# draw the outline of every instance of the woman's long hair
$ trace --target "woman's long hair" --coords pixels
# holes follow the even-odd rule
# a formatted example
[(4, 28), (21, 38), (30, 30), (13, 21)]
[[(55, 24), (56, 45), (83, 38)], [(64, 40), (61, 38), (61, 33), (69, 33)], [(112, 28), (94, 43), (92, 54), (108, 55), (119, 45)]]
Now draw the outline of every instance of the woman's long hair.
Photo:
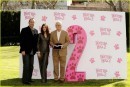
[(47, 25), (45, 24), (43, 24), (41, 28), (41, 33), (43, 36), (45, 32), (43, 30), (44, 25), (46, 28), (46, 33), (48, 37), (49, 35), (49, 29)]

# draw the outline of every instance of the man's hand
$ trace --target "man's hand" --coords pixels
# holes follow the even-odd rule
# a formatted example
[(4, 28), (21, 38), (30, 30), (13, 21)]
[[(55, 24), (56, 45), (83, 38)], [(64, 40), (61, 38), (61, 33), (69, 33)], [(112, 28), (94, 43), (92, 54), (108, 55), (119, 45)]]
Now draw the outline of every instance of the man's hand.
[(21, 53), (24, 57), (26, 53), (25, 52), (25, 51), (22, 51)]
[(65, 46), (61, 45), (61, 49), (63, 49), (63, 47)]
[(58, 47), (61, 46), (61, 50), (63, 47), (63, 45), (53, 45), (53, 49), (54, 47)]

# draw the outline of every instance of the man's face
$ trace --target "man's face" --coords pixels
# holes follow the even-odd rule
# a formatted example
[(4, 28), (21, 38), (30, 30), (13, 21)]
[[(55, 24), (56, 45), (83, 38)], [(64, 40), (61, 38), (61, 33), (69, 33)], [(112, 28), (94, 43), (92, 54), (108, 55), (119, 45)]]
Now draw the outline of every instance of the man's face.
[(32, 28), (34, 27), (34, 23), (35, 23), (33, 19), (32, 18), (29, 22), (29, 27)]
[(62, 27), (60, 23), (58, 21), (55, 26), (56, 26), (56, 29), (60, 31)]

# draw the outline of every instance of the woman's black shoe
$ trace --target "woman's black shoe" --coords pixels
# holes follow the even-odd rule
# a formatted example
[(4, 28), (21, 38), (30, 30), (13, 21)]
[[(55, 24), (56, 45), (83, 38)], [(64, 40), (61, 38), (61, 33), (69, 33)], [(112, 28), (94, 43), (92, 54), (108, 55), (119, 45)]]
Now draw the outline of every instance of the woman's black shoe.
[(42, 83), (47, 83), (47, 80), (41, 80)]
[(32, 83), (35, 81), (31, 80), (32, 81), (28, 81)]

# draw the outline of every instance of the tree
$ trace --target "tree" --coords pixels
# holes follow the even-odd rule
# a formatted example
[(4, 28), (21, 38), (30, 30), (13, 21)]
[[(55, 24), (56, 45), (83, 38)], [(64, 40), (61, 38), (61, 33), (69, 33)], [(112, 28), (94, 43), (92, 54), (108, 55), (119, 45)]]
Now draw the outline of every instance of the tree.
[(44, 5), (46, 9), (54, 9), (56, 4), (57, 4), (57, 1), (59, 0), (43, 0)]
[[(58, 1), (59, 0), (23, 0), (25, 1), (19, 0), (14, 0), (16, 1), (8, 0), (4, 1), (6, 0), (2, 0), (1, 3), (1, 7), (2, 5), (1, 9), (4, 10), (13, 10), (13, 11), (17, 9), (19, 10), (24, 7), (27, 8), (32, 9), (40, 7), (38, 6), (40, 5), (42, 9), (54, 9)], [(21, 4), (18, 4), (19, 3)]]
[(41, 8), (48, 9), (54, 9), (56, 4), (58, 0), (43, 0), (39, 1), (35, 0), (32, 0), (32, 4), (31, 8), (34, 9), (34, 8), (38, 8), (38, 6), (42, 4), (43, 7)]
[(122, 11), (123, 11), (122, 4), (121, 0), (119, 0), (119, 10)]
[(8, 1), (6, 1), (2, 0), (1, 3), (1, 10), (5, 10), (7, 6)]
[(128, 9), (129, 1), (127, 0), (105, 0), (105, 1), (110, 7), (111, 8), (112, 6), (112, 10), (117, 11), (125, 11), (123, 10)]
[(35, 7), (35, 0), (32, 0), (32, 4), (31, 9), (34, 9)]
[(109, 7), (112, 7), (115, 12), (117, 10), (115, 5), (112, 0), (107, 1), (107, 0), (104, 1), (109, 5), (111, 6)]

